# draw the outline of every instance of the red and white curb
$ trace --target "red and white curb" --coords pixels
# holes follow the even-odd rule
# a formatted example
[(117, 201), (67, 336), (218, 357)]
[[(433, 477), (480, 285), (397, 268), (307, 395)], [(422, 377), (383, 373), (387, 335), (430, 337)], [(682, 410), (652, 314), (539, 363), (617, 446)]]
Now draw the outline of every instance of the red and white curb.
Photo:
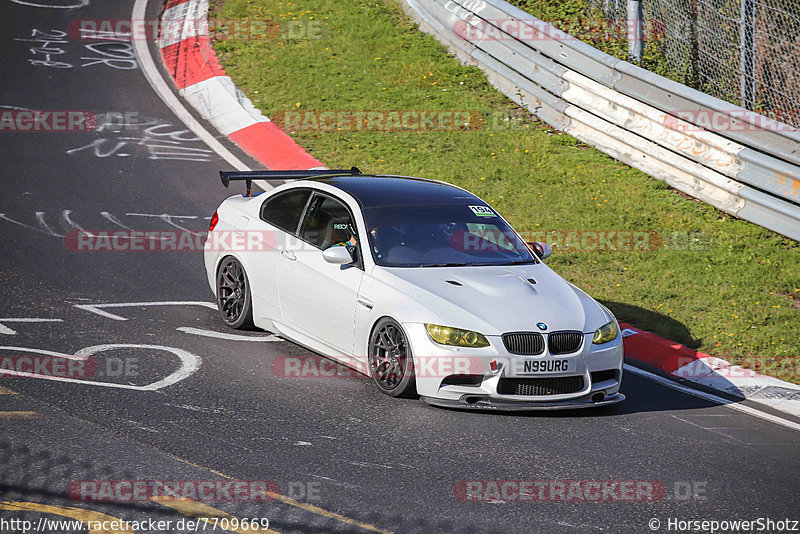
[[(162, 60), (181, 96), (224, 135), (268, 168), (297, 169), (325, 168), (322, 163), (309, 154), (267, 117), (261, 114), (225, 73), (218, 61), (209, 38), (207, 20), (209, 0), (167, 0), (162, 18), (162, 31), (158, 42)], [(800, 386), (756, 373), (621, 322), (626, 357), (656, 369), (664, 376), (702, 386), (739, 398), (751, 399), (781, 411), (800, 417)], [(626, 365), (626, 369), (636, 371), (636, 367)]]
[(261, 114), (252, 103), (234, 84), (219, 63), (210, 41), (207, 20), (209, 0), (168, 0), (165, 6), (158, 45), (160, 49), (162, 61), (180, 94), (184, 99), (223, 134), (250, 155), (268, 168), (290, 169), (294, 170), (324, 168), (323, 164), (309, 154), (267, 117)]
[(621, 324), (625, 356), (658, 370), (670, 377), (718, 391), (735, 397), (750, 399), (795, 416), (800, 416), (800, 385), (787, 382), (771, 377), (759, 374), (749, 369), (734, 365), (724, 360), (668, 340), (650, 332), (642, 330), (625, 323)]

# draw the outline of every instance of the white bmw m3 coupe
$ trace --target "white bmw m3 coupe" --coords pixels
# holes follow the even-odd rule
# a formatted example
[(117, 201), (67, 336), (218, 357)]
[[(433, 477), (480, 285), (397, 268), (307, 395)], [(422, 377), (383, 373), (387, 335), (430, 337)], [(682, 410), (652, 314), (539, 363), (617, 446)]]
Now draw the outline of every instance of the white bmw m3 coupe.
[[(433, 405), (483, 410), (557, 409), (606, 406), (624, 400), (620, 390), (624, 352), (618, 324), (610, 311), (542, 263), (551, 251), (545, 243), (526, 243), (491, 206), (466, 190), (440, 181), (398, 176), (365, 175), (355, 168), (349, 170), (220, 172), (225, 187), (233, 180), (245, 180), (248, 192), (225, 199), (212, 217), (205, 253), (206, 272), (224, 322), (232, 328), (258, 327), (272, 332), (371, 377), (380, 391), (391, 396), (416, 396)], [(290, 180), (262, 194), (252, 195), (252, 180)]]

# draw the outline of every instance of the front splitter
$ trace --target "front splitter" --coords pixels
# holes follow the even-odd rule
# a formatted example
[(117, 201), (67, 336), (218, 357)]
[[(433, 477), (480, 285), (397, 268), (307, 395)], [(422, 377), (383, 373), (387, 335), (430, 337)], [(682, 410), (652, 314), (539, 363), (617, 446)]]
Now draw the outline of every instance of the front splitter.
[[(469, 395), (464, 395), (458, 400), (421, 396), (421, 400), (430, 405), (440, 407), (482, 411), (527, 411), (550, 410), (563, 410), (602, 407), (618, 403), (626, 399), (623, 393), (606, 396), (602, 401), (594, 401), (589, 397), (560, 401), (515, 401)], [(471, 399), (470, 403), (465, 399)]]

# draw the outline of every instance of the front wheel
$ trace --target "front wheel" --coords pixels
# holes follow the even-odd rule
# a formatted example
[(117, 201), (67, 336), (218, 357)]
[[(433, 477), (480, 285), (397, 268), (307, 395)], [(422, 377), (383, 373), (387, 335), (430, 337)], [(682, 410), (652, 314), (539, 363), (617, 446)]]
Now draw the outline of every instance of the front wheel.
[(411, 397), (416, 396), (416, 386), (414, 376), (414, 367), (412, 354), (403, 329), (397, 322), (389, 318), (385, 318), (380, 320), (374, 329), (369, 341), (369, 368), (371, 377), (381, 392), (394, 397)]
[(223, 321), (230, 327), (236, 329), (248, 329), (253, 328), (253, 322), (252, 299), (248, 279), (243, 267), (235, 257), (227, 257), (221, 262), (217, 274), (217, 306)]

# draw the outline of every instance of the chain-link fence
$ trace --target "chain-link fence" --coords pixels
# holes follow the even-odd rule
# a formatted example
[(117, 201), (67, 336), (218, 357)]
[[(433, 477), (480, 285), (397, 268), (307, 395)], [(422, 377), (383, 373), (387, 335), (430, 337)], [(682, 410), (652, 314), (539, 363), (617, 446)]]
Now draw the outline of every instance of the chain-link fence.
[[(800, 128), (800, 0), (642, 0), (644, 51), (639, 64), (644, 68), (729, 102)], [(513, 4), (611, 55), (628, 60), (627, 26), (632, 17), (627, 13), (627, 0), (508, 0)]]
[[(645, 32), (645, 40), (652, 39), (650, 62), (661, 62), (659, 73), (719, 98), (795, 126), (800, 126), (800, 0), (642, 0), (646, 28), (658, 28), (662, 31)], [(584, 0), (588, 7), (615, 21), (628, 20), (626, 0)]]

